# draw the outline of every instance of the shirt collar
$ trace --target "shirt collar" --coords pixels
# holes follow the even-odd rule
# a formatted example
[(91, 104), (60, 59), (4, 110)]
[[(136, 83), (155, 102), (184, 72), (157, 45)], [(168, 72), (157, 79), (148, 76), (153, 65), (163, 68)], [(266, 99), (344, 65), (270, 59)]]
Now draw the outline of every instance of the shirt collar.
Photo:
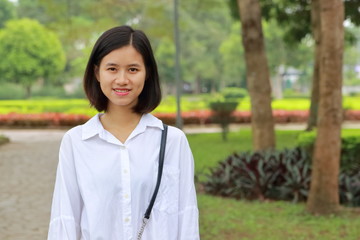
[[(105, 130), (103, 126), (100, 121), (100, 116), (104, 113), (98, 113), (85, 123), (82, 128), (82, 140), (86, 140), (98, 134), (100, 134)], [(146, 128), (149, 127), (156, 127), (162, 130), (163, 130), (163, 126), (162, 121), (155, 117), (151, 114), (143, 114), (138, 124), (134, 130), (129, 137), (129, 139), (141, 133), (145, 132)]]

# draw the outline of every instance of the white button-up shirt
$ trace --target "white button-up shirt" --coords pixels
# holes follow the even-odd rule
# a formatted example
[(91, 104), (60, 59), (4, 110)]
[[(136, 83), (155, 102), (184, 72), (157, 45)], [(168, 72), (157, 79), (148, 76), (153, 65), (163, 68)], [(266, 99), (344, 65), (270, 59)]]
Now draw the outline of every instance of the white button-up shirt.
[[(156, 185), (162, 125), (161, 121), (150, 114), (144, 114), (139, 123), (124, 144), (103, 128), (98, 114), (82, 125), (69, 130), (64, 136), (60, 147), (59, 160), (54, 191), (48, 240), (135, 240)], [(187, 139), (183, 132), (176, 128), (169, 126), (162, 179), (159, 191), (148, 223), (145, 228), (142, 240), (199, 240), (198, 212), (194, 182), (194, 168), (193, 157)]]

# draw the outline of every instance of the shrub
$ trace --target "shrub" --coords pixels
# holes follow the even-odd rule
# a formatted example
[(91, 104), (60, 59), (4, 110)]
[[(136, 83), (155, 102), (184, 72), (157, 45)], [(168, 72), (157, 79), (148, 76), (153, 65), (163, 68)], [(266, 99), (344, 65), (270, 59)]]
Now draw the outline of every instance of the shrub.
[(306, 152), (300, 148), (286, 149), (282, 151), (270, 151), (250, 153), (234, 154), (230, 156), (224, 161), (219, 163), (219, 165), (211, 170), (206, 182), (204, 182), (204, 188), (207, 193), (228, 197), (232, 197), (238, 199), (246, 199), (250, 200), (259, 199), (269, 199), (286, 200), (301, 201), (306, 200), (310, 183), (310, 174), (311, 170), (309, 164), (308, 156)]
[[(205, 192), (210, 194), (239, 199), (256, 200), (272, 199), (273, 200), (290, 200), (294, 202), (302, 201), (306, 201), (310, 187), (311, 173), (310, 157), (304, 149), (298, 147), (291, 149), (285, 149), (281, 151), (269, 151), (252, 153), (248, 152), (240, 154), (233, 154), (213, 168), (211, 168), (206, 180), (203, 184)], [(356, 207), (360, 207), (360, 171), (347, 171), (341, 170), (339, 177), (339, 195), (340, 203), (346, 206)]]
[[(341, 170), (347, 172), (360, 171), (360, 139), (358, 135), (354, 135), (350, 132), (348, 133), (343, 133), (341, 138), (341, 155), (340, 166)], [(306, 150), (310, 156), (312, 156), (315, 142), (316, 138), (316, 132), (306, 132), (299, 135), (297, 142), (298, 145)]]
[(360, 111), (356, 110), (346, 110), (344, 114), (344, 118), (345, 120), (354, 121), (359, 121), (360, 119)]
[(285, 98), (298, 98), (296, 99), (303, 98), (307, 99), (309, 98), (309, 94), (307, 93), (300, 92), (292, 89), (285, 89), (283, 92), (284, 99)]
[(248, 96), (248, 93), (246, 89), (234, 87), (229, 87), (221, 90), (221, 93), (225, 100), (234, 101), (235, 99), (235, 101)]
[(222, 129), (222, 136), (224, 141), (228, 140), (227, 139), (227, 134), (229, 130), (229, 125), (233, 118), (232, 113), (236, 108), (238, 104), (238, 102), (232, 102), (228, 101), (220, 102), (222, 101), (218, 101), (216, 102), (212, 102), (210, 103), (210, 107), (211, 109), (214, 113), (213, 117), (214, 121), (220, 124)]
[(0, 126), (11, 127), (27, 128), (27, 127), (31, 128), (38, 127), (56, 127), (63, 126), (70, 127), (82, 124), (86, 122), (90, 117), (85, 115), (75, 114), (50, 113), (34, 114), (23, 114), (11, 113), (9, 114), (0, 115)]
[(346, 173), (342, 172), (339, 177), (340, 199), (340, 203), (347, 206), (352, 207), (359, 207), (360, 205), (360, 172), (356, 171), (352, 172), (354, 173)]

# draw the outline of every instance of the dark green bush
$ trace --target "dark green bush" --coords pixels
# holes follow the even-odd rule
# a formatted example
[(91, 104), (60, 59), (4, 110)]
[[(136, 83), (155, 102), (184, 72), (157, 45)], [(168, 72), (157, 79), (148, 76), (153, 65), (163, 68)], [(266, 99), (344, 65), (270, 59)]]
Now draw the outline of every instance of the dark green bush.
[(230, 156), (224, 161), (219, 163), (219, 165), (211, 170), (206, 182), (204, 182), (204, 187), (206, 192), (212, 194), (227, 197), (232, 197), (238, 199), (246, 199), (250, 200), (259, 199), (268, 199), (302, 201), (307, 198), (310, 181), (310, 174), (311, 170), (309, 164), (307, 152), (299, 148), (293, 149), (286, 149), (282, 151), (271, 151), (250, 153), (234, 154)]
[(342, 172), (339, 177), (340, 197), (340, 203), (347, 206), (354, 207), (359, 207), (360, 205), (360, 173), (359, 171), (355, 171), (352, 173), (346, 173)]
[[(346, 134), (342, 134), (341, 141), (342, 142), (341, 149), (341, 157), (340, 166), (342, 171), (350, 172), (355, 171), (360, 171), (360, 136), (349, 133), (344, 133)], [(314, 144), (316, 139), (316, 132), (307, 132), (299, 135), (297, 145), (303, 148), (307, 151), (311, 157), (313, 153)]]
[(248, 93), (246, 89), (234, 87), (229, 87), (221, 90), (221, 94), (226, 100), (235, 101), (248, 96)]
[[(272, 199), (273, 200), (283, 200), (296, 202), (301, 201), (306, 201), (310, 187), (311, 173), (310, 158), (306, 150), (298, 147), (293, 149), (285, 149), (281, 151), (271, 151), (250, 153), (234, 154), (229, 157), (210, 170), (210, 174), (207, 175), (207, 179), (203, 184), (205, 192), (210, 194), (239, 199), (256, 200)], [(339, 176), (339, 195), (340, 203), (346, 206), (360, 207), (360, 171), (355, 171), (351, 172), (342, 170)]]
[(210, 103), (210, 107), (214, 114), (213, 115), (213, 121), (220, 124), (222, 128), (222, 132), (223, 140), (226, 141), (227, 139), (227, 134), (229, 130), (229, 125), (233, 118), (231, 115), (232, 115), (232, 113), (236, 108), (238, 104), (238, 102), (222, 101), (215, 101), (217, 102), (212, 102)]

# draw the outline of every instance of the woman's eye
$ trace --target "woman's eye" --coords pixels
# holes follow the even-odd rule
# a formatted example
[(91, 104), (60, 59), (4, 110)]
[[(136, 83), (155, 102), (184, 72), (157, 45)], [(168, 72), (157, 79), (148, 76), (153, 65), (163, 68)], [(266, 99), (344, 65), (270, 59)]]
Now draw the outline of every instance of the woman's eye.
[(137, 72), (139, 70), (136, 68), (129, 68), (129, 71), (133, 73)]
[(107, 69), (110, 71), (116, 71), (116, 68), (112, 67)]

